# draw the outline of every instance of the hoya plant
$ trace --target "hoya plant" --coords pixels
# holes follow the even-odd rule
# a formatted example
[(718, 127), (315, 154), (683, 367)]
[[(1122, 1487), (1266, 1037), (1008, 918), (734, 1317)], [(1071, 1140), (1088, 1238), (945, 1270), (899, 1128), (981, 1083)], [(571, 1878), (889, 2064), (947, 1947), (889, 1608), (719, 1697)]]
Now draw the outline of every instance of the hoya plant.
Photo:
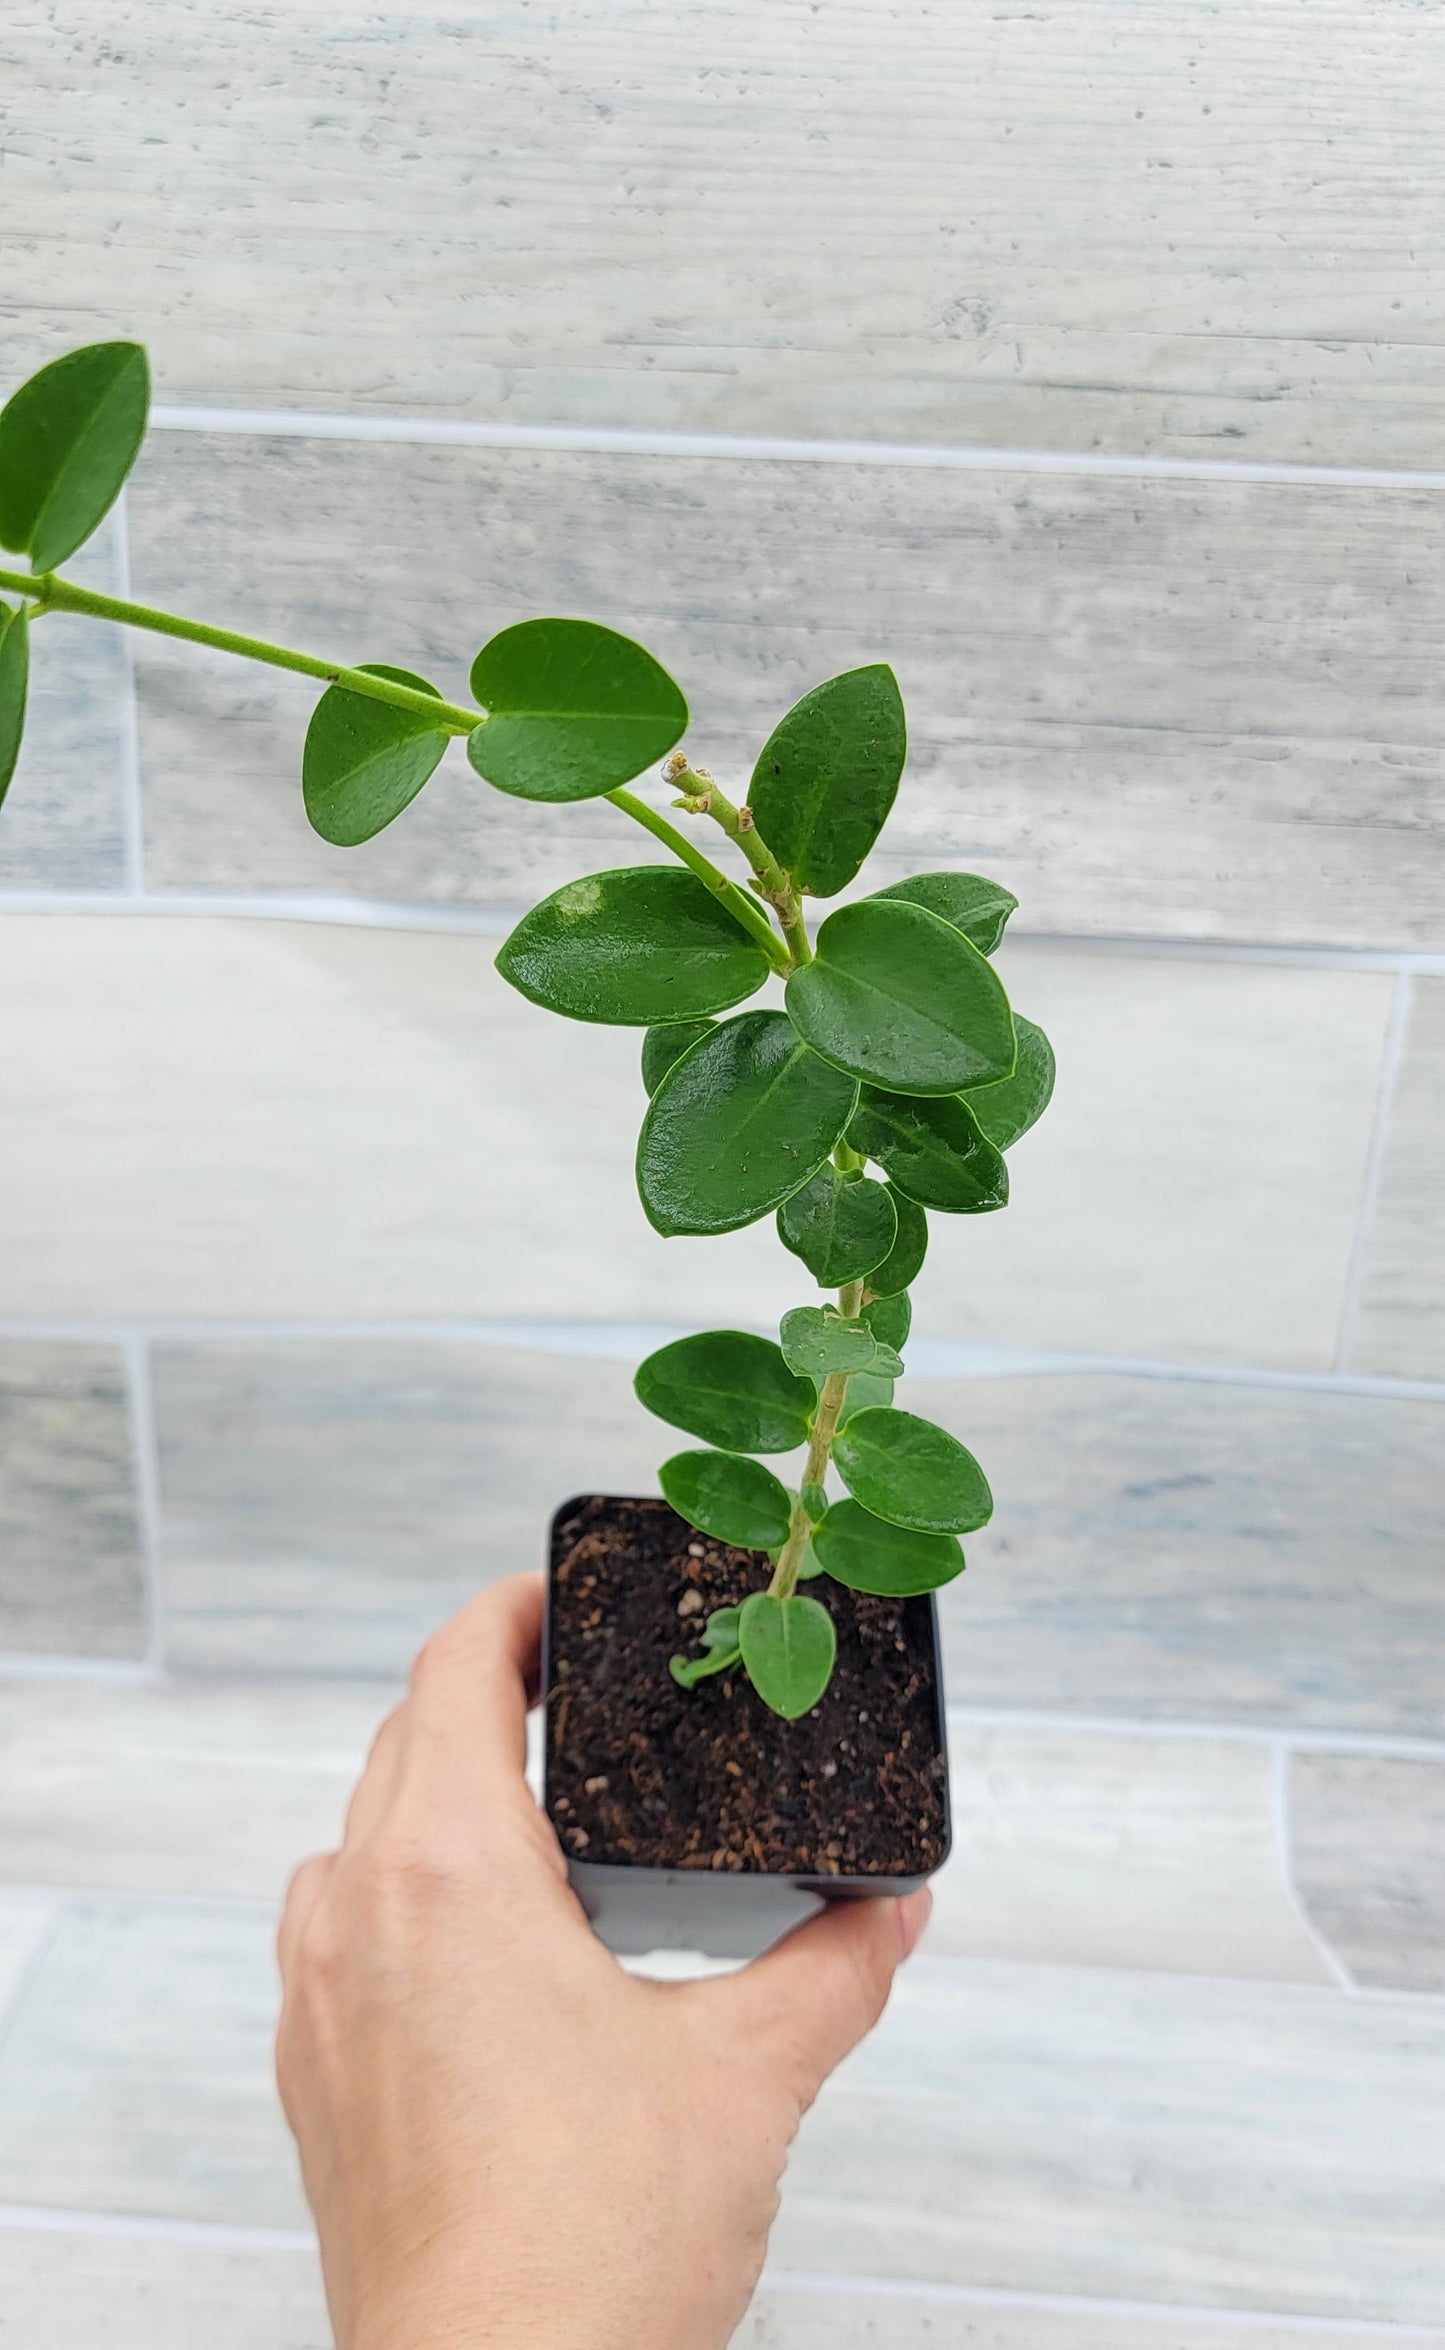
[[(783, 1311), (778, 1338), (714, 1329), (664, 1346), (639, 1367), (635, 1390), (651, 1413), (701, 1442), (662, 1463), (659, 1482), (670, 1505), (700, 1533), (760, 1555), (758, 1589), (703, 1623), (696, 1649), (670, 1665), (684, 1687), (739, 1668), (773, 1712), (794, 1719), (816, 1705), (831, 1677), (837, 1640), (829, 1608), (803, 1587), (823, 1573), (843, 1591), (902, 1596), (933, 1592), (964, 1570), (960, 1537), (986, 1524), (993, 1505), (984, 1470), (954, 1435), (893, 1403), (932, 1214), (979, 1216), (1008, 1204), (1006, 1153), (1047, 1107), (1055, 1066), (1043, 1031), (1014, 1013), (991, 959), (1017, 900), (1001, 886), (966, 872), (928, 872), (838, 906), (810, 934), (806, 907), (849, 891), (891, 812), (906, 759), (905, 713), (891, 669), (872, 664), (820, 683), (783, 717), (759, 752), (744, 798), (735, 800), (678, 746), (690, 716), (682, 691), (647, 650), (607, 627), (577, 618), (528, 619), (493, 636), (471, 662), (472, 705), (448, 702), (428, 680), (388, 662), (349, 666), (86, 589), (59, 570), (97, 528), (120, 492), (146, 432), (150, 375), (140, 346), (112, 341), (67, 353), (20, 386), (0, 415), (0, 543), (31, 567), (0, 570), (0, 799), (13, 774), (24, 722), (29, 628), (37, 614), (76, 612), (196, 642), (321, 680), (300, 763), (305, 810), (317, 833), (340, 848), (365, 843), (402, 814), (458, 737), (477, 776), (495, 790), (550, 805), (604, 798), (677, 860), (624, 866), (570, 882), (525, 914), (496, 957), (502, 977), (536, 1005), (573, 1020), (638, 1028), (647, 1101), (635, 1170), (643, 1212), (660, 1235), (722, 1235), (773, 1217), (783, 1247), (818, 1290)], [(686, 818), (718, 829), (748, 869), (744, 888), (628, 784), (660, 762)], [(801, 1454), (793, 1486), (766, 1459)]]

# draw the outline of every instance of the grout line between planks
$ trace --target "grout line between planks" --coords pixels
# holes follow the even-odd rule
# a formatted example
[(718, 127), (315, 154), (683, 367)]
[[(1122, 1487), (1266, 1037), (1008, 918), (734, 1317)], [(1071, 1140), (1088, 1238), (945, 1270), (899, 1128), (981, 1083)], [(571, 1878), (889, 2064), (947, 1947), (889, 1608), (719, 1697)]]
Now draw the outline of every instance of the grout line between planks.
[(999, 473), (1016, 473), (1374, 489), (1435, 490), (1445, 488), (1445, 471), (1024, 448), (532, 423), (162, 402), (151, 411), (152, 426), (165, 431), (439, 445), (539, 452), (566, 452)]
[(1285, 1895), (1302, 1933), (1337, 1987), (1353, 1997), (1360, 1988), (1327, 1937), (1319, 1930), (1300, 1891), (1295, 1874), (1289, 1778), (1291, 1755), (1284, 1741), (1273, 1744), (1270, 1753), (1269, 1786), (1270, 1824)]
[(313, 2231), (233, 2225), (136, 2214), (0, 2203), (0, 2231), (71, 2235), (95, 2235), (126, 2240), (181, 2244), (256, 2253), (283, 2252), (315, 2252), (316, 2240)]
[(166, 1646), (166, 1615), (162, 1552), (162, 1509), (159, 1447), (155, 1407), (155, 1389), (150, 1340), (144, 1332), (131, 1330), (122, 1340), (139, 1552), (146, 1616), (146, 1669), (155, 1675), (163, 1672)]
[(1286, 2311), (1157, 2302), (917, 2280), (764, 2268), (759, 2291), (899, 2300), (921, 2300), (954, 2307), (1150, 2320), (1172, 2326), (1184, 2323), (1250, 2332), (1296, 2331), (1312, 2337), (1440, 2344), (1445, 2335), (1431, 2326)]
[(1336, 1373), (1349, 1375), (1358, 1340), (1364, 1297), (1383, 1189), (1395, 1103), (1407, 1046), (1412, 996), (1411, 974), (1401, 969), (1396, 978), (1383, 1044), (1379, 1082), (1359, 1208), (1341, 1310), (1335, 1357)]

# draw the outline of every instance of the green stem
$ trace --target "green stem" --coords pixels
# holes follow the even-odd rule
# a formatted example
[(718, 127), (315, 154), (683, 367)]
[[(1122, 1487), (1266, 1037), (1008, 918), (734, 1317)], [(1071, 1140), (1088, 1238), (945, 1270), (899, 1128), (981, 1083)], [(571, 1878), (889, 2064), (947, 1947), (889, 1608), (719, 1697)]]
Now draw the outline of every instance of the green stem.
[(791, 966), (788, 955), (758, 907), (701, 852), (660, 813), (625, 788), (619, 788), (603, 796), (670, 848), (718, 897), (753, 936), (776, 972), (786, 972)]
[(682, 787), (682, 803), (692, 812), (709, 815), (743, 854), (756, 876), (760, 894), (775, 910), (789, 947), (793, 968), (813, 960), (799, 893), (757, 831), (749, 810), (735, 806), (706, 771), (692, 769), (678, 753), (665, 772)]
[[(828, 1374), (823, 1383), (811, 1430), (803, 1478), (803, 1487), (824, 1482), (850, 1375), (844, 1372)], [(811, 1522), (800, 1496), (793, 1509), (788, 1535), (778, 1556), (768, 1595), (783, 1601), (793, 1596), (811, 1532)], [(855, 1320), (860, 1310), (864, 1284), (858, 1280), (839, 1289), (839, 1310), (847, 1320)]]

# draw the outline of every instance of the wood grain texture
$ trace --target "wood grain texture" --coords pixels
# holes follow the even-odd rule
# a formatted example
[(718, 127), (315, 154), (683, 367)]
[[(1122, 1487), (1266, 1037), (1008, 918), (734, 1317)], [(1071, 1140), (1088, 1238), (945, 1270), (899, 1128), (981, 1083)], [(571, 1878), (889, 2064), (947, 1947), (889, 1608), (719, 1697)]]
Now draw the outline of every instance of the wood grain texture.
[(1440, 1737), (1445, 1730), (1445, 1692), (1438, 1664), (1445, 1638), (1445, 1565), (1438, 1534), (1445, 1511), (1445, 1411), (1435, 1404), (1162, 1381), (1049, 1377), (951, 1382), (907, 1379), (898, 1400), (949, 1427), (977, 1452), (997, 1501), (991, 1526), (966, 1540), (970, 1568), (942, 1597), (949, 1701), (1096, 1715), (1287, 1724)]
[(81, 1654), (94, 1657), (133, 1658), (143, 1653), (147, 1637), (123, 1370), (119, 1354), (110, 1348), (0, 1340), (0, 1650)]
[(1309, 1914), (1358, 1982), (1366, 1986), (1433, 1992), (1445, 1992), (1445, 1763), (1309, 1753), (1292, 1757), (1290, 1776), (1294, 1879)]
[(422, 6), (401, 19), (335, 0), (296, 18), (269, 5), (240, 14), (182, 0), (11, 1), (0, 48), (7, 116), (9, 342), (20, 365), (101, 333), (138, 333), (153, 343), (166, 398), (953, 441), (1423, 465), (1441, 464), (1445, 31), (1435, 13), (1400, 0), (1238, 0), (1207, 14), (1179, 0), (1089, 0), (1086, 6), (943, 11), (926, 0), (690, 0), (670, 10), (592, 0), (558, 20), (533, 7)]
[[(678, 675), (694, 706), (693, 754), (739, 789), (769, 728), (806, 687), (861, 661), (892, 660), (910, 713), (911, 764), (872, 885), (941, 862), (994, 873), (1016, 891), (1029, 929), (1403, 946), (1445, 938), (1445, 729), (1436, 682), (1445, 606), (1445, 507), (1428, 493), (971, 474), (184, 436), (153, 439), (132, 496), (137, 594), (340, 659), (392, 659), (462, 693), (472, 651), (497, 627), (533, 612), (583, 612), (636, 634)], [(310, 888), (520, 904), (580, 872), (638, 857), (630, 825), (599, 802), (553, 813), (484, 790), (455, 748), (418, 804), (372, 845), (338, 852), (308, 833), (296, 779), (312, 691), (300, 682), (156, 639), (136, 639), (152, 885)]]
[(111, 2350), (215, 2350), (334, 2350), (316, 2257), (304, 2252), (255, 2252), (96, 2233), (44, 2233), (0, 2226), (0, 2275), (6, 2311), (2, 2324), (18, 2344), (43, 2341), (49, 2350), (90, 2350), (102, 2338)]
[[(126, 865), (125, 816), (126, 767), (130, 756), (131, 686), (126, 642), (117, 629), (89, 619), (49, 616), (32, 623), (30, 692), (20, 761), (0, 815), (0, 890), (29, 886), (56, 889), (109, 889), (122, 887)], [(114, 594), (122, 584), (118, 525), (113, 517), (67, 568), (68, 575), (87, 587)], [(0, 565), (20, 564), (20, 557), (0, 556)]]
[(1360, 1369), (1427, 1378), (1445, 1377), (1445, 979), (1413, 979), (1405, 1048), (1388, 1124), (1380, 1195), (1369, 1237), (1369, 1248), (1353, 1362)]

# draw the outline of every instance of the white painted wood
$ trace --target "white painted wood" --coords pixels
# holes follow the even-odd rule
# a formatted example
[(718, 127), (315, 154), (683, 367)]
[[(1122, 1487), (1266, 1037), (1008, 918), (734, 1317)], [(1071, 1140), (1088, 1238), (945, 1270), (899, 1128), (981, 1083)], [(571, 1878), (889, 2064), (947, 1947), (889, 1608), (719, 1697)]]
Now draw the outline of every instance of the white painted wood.
[(0, 1652), (46, 1654), (66, 1652), (95, 1659), (140, 1660), (146, 1648), (144, 1603), (122, 1359), (116, 1347), (0, 1341)]
[(225, 2350), (333, 2350), (316, 2261), (310, 2253), (257, 2253), (96, 2233), (52, 2233), (0, 2226), (0, 2342), (10, 2333), (16, 2345), (44, 2342), (48, 2350), (92, 2350), (101, 2339), (113, 2350)]
[(20, 367), (98, 333), (139, 332), (153, 343), (166, 397), (639, 424), (1439, 465), (1440, 460), (1443, 29), (1435, 12), (1386, 0), (1236, 0), (1205, 14), (1181, 0), (1092, 0), (1076, 9), (945, 9), (924, 0), (690, 0), (668, 9), (594, 0), (558, 16), (423, 5), (400, 18), (329, 0), (298, 22), (151, 0), (76, 0), (59, 26), (39, 0), (10, 0), (2, 45), (8, 145), (7, 349)]
[(1377, 1210), (1369, 1233), (1361, 1305), (1352, 1360), (1358, 1368), (1437, 1377), (1445, 1367), (1445, 981), (1426, 978), (1413, 981), (1405, 1046), (1386, 1135)]
[(1362, 1986), (1445, 1993), (1445, 1762), (1310, 1754), (1291, 1758), (1288, 1790), (1295, 1882), (1306, 1911)]

